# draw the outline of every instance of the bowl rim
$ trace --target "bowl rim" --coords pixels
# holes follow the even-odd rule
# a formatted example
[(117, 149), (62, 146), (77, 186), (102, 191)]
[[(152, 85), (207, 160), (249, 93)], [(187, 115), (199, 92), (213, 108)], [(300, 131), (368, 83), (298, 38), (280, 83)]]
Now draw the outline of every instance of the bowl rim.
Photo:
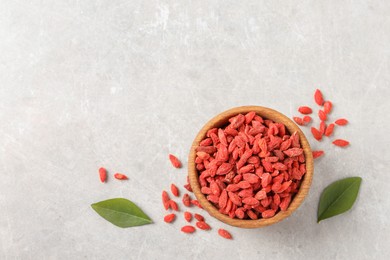
[[(283, 114), (271, 108), (260, 106), (242, 106), (229, 109), (215, 116), (206, 123), (197, 134), (191, 146), (190, 153), (188, 159), (188, 174), (191, 187), (197, 199), (204, 209), (213, 217), (223, 222), (232, 226), (244, 228), (257, 228), (271, 225), (283, 220), (292, 214), (302, 203), (307, 195), (311, 185), (314, 171), (313, 158), (309, 142), (300, 128), (289, 118)], [(200, 185), (198, 181), (198, 173), (195, 162), (196, 151), (195, 150), (201, 140), (205, 137), (208, 130), (214, 127), (219, 127), (227, 124), (229, 118), (238, 114), (245, 114), (251, 111), (254, 111), (263, 118), (273, 120), (274, 122), (283, 123), (287, 129), (289, 133), (298, 132), (300, 138), (300, 142), (305, 154), (306, 172), (303, 177), (299, 190), (295, 195), (286, 211), (279, 211), (274, 217), (266, 219), (249, 220), (233, 219), (226, 215), (219, 212), (215, 206), (210, 202), (206, 198), (200, 190)]]

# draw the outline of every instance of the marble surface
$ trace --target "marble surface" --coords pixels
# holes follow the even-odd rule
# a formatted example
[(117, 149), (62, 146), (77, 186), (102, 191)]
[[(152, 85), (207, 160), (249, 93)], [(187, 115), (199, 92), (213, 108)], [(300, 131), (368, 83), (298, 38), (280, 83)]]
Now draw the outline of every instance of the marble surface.
[[(1, 0), (0, 8), (0, 259), (390, 259), (390, 221), (389, 148), (390, 48), (390, 1), (214, 1), (37, 1)], [(228, 227), (207, 216), (214, 230), (187, 236), (178, 231), (184, 223), (182, 217), (173, 225), (162, 223), (163, 213), (159, 194), (172, 182), (183, 185), (187, 169), (173, 170), (167, 159), (167, 153), (175, 153), (186, 163), (190, 145), (197, 132), (206, 121), (216, 114), (234, 106), (259, 105), (271, 107), (289, 116), (296, 115), (297, 106), (305, 104), (315, 107), (312, 96), (318, 86), (334, 104), (331, 120), (344, 116), (350, 120), (349, 126), (335, 129), (336, 136), (349, 139), (352, 145), (345, 150), (332, 146), (329, 139), (319, 143), (310, 138), (313, 149), (325, 149), (327, 156), (315, 162), (315, 174), (309, 195), (297, 212), (279, 224), (261, 229), (247, 230)], [(316, 213), (320, 192), (331, 182), (347, 176), (362, 176), (363, 184), (354, 208), (348, 213), (316, 224)], [(90, 207), (91, 203), (114, 197), (124, 197), (133, 200), (155, 221), (154, 225), (121, 230), (100, 218)], [(112, 173), (123, 172), (129, 176), (129, 182), (119, 182), (110, 177), (108, 184), (100, 184), (96, 170), (103, 165)], [(218, 227), (228, 228), (234, 236), (234, 241), (223, 240), (215, 234)]]

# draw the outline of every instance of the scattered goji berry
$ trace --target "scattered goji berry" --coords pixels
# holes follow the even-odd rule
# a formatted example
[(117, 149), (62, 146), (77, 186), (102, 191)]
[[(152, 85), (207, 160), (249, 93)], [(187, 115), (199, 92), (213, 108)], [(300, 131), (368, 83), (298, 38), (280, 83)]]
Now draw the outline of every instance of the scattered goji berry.
[(174, 196), (179, 197), (179, 191), (176, 185), (175, 184), (171, 184), (170, 189), (171, 187), (171, 191)]
[(187, 226), (183, 226), (181, 229), (182, 232), (187, 233), (193, 233), (197, 230), (192, 226), (188, 225)]
[(175, 156), (171, 154), (169, 154), (169, 159), (172, 165), (176, 168), (181, 168), (181, 163), (179, 159)]
[(323, 96), (320, 90), (318, 89), (316, 89), (314, 96), (315, 101), (318, 105), (322, 106), (324, 102)]
[(105, 168), (101, 167), (100, 169), (99, 167), (99, 176), (102, 183), (106, 182), (107, 176), (107, 172)]
[(227, 231), (224, 229), (219, 229), (218, 232), (218, 234), (222, 237), (226, 239), (232, 239), (232, 235)]
[(348, 124), (348, 120), (343, 118), (339, 119), (338, 118), (335, 122), (335, 124), (340, 125), (338, 126), (343, 126), (347, 124)]
[(306, 106), (302, 106), (298, 108), (298, 111), (303, 114), (310, 114), (312, 113), (312, 109), (310, 107)]
[(174, 221), (176, 217), (176, 215), (172, 213), (173, 214), (169, 214), (164, 217), (164, 220), (166, 223), (170, 223)]
[(315, 159), (322, 156), (324, 153), (324, 151), (320, 150), (318, 151), (312, 151), (313, 158)]
[(121, 180), (126, 180), (129, 178), (125, 175), (120, 173), (115, 173), (114, 176), (116, 179)]
[(349, 144), (349, 142), (345, 140), (341, 139), (337, 139), (332, 142), (332, 143), (337, 146), (342, 147), (348, 146)]

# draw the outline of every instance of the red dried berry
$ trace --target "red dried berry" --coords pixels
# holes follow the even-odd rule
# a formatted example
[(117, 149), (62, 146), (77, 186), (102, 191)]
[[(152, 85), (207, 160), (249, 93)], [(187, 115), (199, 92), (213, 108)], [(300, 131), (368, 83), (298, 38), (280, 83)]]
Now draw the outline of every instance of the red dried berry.
[(196, 231), (196, 230), (193, 226), (187, 225), (188, 226), (183, 226), (181, 229), (182, 232), (187, 233), (192, 233)]
[(267, 198), (267, 194), (265, 190), (261, 190), (257, 192), (255, 196), (255, 199), (259, 200), (263, 200), (263, 199)]
[(246, 212), (250, 219), (254, 220), (258, 219), (258, 216), (251, 210), (247, 210)]
[(320, 122), (319, 130), (323, 136), (324, 132), (325, 134), (326, 127), (326, 123), (323, 121)]
[(169, 214), (164, 217), (164, 220), (166, 223), (170, 223), (174, 221), (176, 217), (176, 215), (172, 213), (173, 214)]
[(227, 231), (224, 229), (219, 229), (218, 232), (218, 234), (222, 237), (226, 239), (232, 239), (232, 235)]
[(183, 187), (190, 192), (193, 192), (190, 184), (188, 183), (183, 186)]
[(107, 172), (105, 168), (101, 167), (100, 169), (99, 167), (99, 176), (102, 183), (106, 182), (107, 176)]
[(331, 101), (327, 101), (325, 102), (324, 103), (324, 111), (327, 115), (328, 114), (331, 112), (332, 107), (332, 103)]
[(120, 173), (115, 173), (114, 176), (116, 179), (121, 180), (126, 180), (129, 178), (125, 175)]
[(163, 191), (162, 194), (162, 199), (163, 205), (166, 210), (168, 210), (169, 206), (170, 208), (170, 202), (169, 204), (170, 199), (168, 193), (165, 191)]
[(197, 201), (199, 200), (191, 200), (191, 203), (196, 206), (202, 209), (203, 209), (203, 208), (199, 202)]
[(202, 215), (195, 213), (194, 216), (194, 218), (198, 220), (199, 221), (204, 221), (204, 217)]
[(190, 222), (192, 219), (192, 214), (190, 212), (186, 211), (185, 213), (184, 211), (184, 217), (187, 222)]
[(176, 168), (181, 168), (181, 163), (179, 159), (175, 156), (171, 154), (169, 154), (169, 159), (172, 165)]
[(260, 204), (259, 200), (255, 199), (257, 198), (249, 197), (247, 197), (243, 199), (242, 202), (242, 203), (253, 206), (256, 206)]
[(275, 214), (275, 210), (269, 209), (270, 210), (265, 210), (267, 211), (262, 212), (262, 217), (265, 218), (270, 218), (274, 216)]
[(196, 225), (199, 229), (206, 230), (210, 230), (211, 228), (206, 222), (202, 221), (198, 221), (196, 224)]
[(228, 192), (228, 195), (230, 199), (235, 205), (240, 206), (242, 205), (241, 198), (236, 193), (232, 192)]
[(171, 191), (174, 196), (179, 197), (179, 191), (176, 185), (175, 184), (171, 184), (170, 189), (171, 187)]
[(212, 143), (212, 139), (211, 138), (207, 138), (205, 139), (202, 141), (201, 141), (199, 145), (202, 146), (210, 146)]
[(186, 193), (183, 195), (182, 202), (186, 207), (190, 207), (191, 205), (191, 201), (190, 196)]
[(170, 200), (169, 203), (169, 205), (173, 210), (178, 211), (179, 211), (178, 206), (176, 202), (172, 200)]
[(348, 120), (343, 118), (336, 120), (335, 123), (336, 124), (340, 126), (344, 126), (344, 125), (348, 124)]
[(228, 144), (225, 133), (224, 132), (222, 129), (218, 129), (218, 138), (223, 145), (228, 146)]
[(282, 152), (284, 153), (288, 156), (291, 157), (298, 156), (302, 154), (303, 154), (303, 149), (301, 148), (291, 148), (285, 151)]
[(303, 126), (304, 124), (304, 122), (302, 118), (298, 117), (293, 117), (293, 120), (299, 125)]
[(325, 112), (323, 110), (319, 110), (318, 113), (318, 117), (319, 115), (320, 120), (325, 121), (327, 120), (327, 116)]
[(334, 127), (335, 127), (335, 124), (332, 123), (330, 124), (326, 127), (325, 134), (325, 136), (330, 137), (328, 136), (332, 135)]
[(310, 123), (312, 119), (310, 116), (304, 116), (303, 118), (303, 122), (306, 124)]
[(219, 201), (218, 203), (220, 208), (224, 208), (226, 206), (228, 198), (227, 190), (223, 190), (220, 197), (219, 196)]
[(315, 159), (322, 156), (324, 153), (324, 151), (320, 150), (318, 151), (312, 151), (313, 159)]
[(314, 96), (315, 101), (318, 105), (322, 106), (324, 102), (323, 96), (320, 90), (318, 89), (316, 89)]
[(314, 138), (319, 141), (322, 139), (322, 133), (320, 131), (313, 127), (311, 127), (311, 132)]
[(298, 108), (298, 111), (303, 114), (310, 114), (312, 113), (312, 109), (310, 107), (306, 106), (302, 106)]
[(349, 144), (349, 142), (345, 140), (341, 139), (337, 139), (332, 142), (332, 143), (337, 146), (342, 147), (348, 146)]
[(285, 197), (284, 196), (281, 202), (280, 207), (281, 211), (283, 211), (287, 210), (288, 207), (291, 201), (291, 195), (289, 195)]

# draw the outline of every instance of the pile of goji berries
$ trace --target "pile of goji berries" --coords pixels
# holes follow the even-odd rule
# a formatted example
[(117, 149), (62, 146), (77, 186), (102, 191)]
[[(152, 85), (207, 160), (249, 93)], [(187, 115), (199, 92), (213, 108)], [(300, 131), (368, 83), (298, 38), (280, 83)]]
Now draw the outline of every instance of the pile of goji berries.
[[(321, 107), (318, 111), (318, 116), (320, 120), (319, 128), (311, 127), (311, 132), (313, 136), (317, 141), (321, 141), (324, 136), (328, 137), (332, 136), (336, 125), (341, 126), (348, 124), (348, 120), (342, 118), (338, 119), (334, 122), (327, 125), (326, 122), (328, 119), (328, 115), (331, 113), (333, 105), (331, 101), (324, 101), (323, 95), (321, 91), (317, 89), (314, 94), (315, 103)], [(298, 108), (299, 112), (305, 116), (299, 117), (294, 116), (293, 119), (297, 124), (301, 126), (305, 126), (309, 124), (313, 119), (309, 116), (313, 111), (310, 107), (306, 106), (302, 106)], [(340, 147), (344, 147), (349, 145), (349, 141), (342, 139), (336, 139), (331, 142), (335, 145)], [(317, 158), (325, 154), (323, 150), (312, 151), (314, 158)]]
[(222, 213), (227, 215), (231, 218), (247, 219), (272, 218), (279, 210), (286, 211), (294, 195), (299, 189), (302, 177), (306, 172), (305, 158), (297, 132), (290, 134), (282, 123), (278, 123), (268, 119), (264, 119), (253, 111), (244, 115), (239, 114), (229, 119), (228, 125), (222, 128), (214, 128), (209, 130), (204, 138), (196, 149), (196, 167), (199, 172), (199, 180), (201, 191), (212, 204)]
[[(196, 222), (195, 225), (198, 229), (206, 231), (211, 230), (210, 226), (202, 215), (188, 211), (184, 211), (183, 216), (184, 218), (189, 224), (182, 227), (181, 231), (188, 234), (195, 233), (196, 229), (194, 225), (190, 225), (190, 224), (194, 218)], [(176, 217), (176, 213), (181, 212), (176, 202), (170, 198), (170, 196), (167, 191), (163, 190), (162, 193), (162, 200), (165, 210), (171, 209), (176, 212), (165, 215), (164, 220), (167, 223), (171, 223), (175, 221)], [(201, 205), (196, 199), (192, 199), (188, 193), (184, 193), (181, 201), (184, 206), (189, 208), (193, 206), (196, 206), (202, 209)], [(176, 168), (181, 168), (181, 163), (177, 157), (171, 154), (170, 153), (169, 158), (172, 164)], [(171, 184), (170, 189), (173, 196), (179, 198), (180, 194), (179, 188), (175, 184)], [(231, 234), (227, 231), (223, 229), (219, 229), (218, 234), (222, 237), (228, 239), (232, 239)], [(192, 192), (191, 186), (188, 182), (188, 175), (187, 177), (187, 184), (183, 186), (190, 192)]]

